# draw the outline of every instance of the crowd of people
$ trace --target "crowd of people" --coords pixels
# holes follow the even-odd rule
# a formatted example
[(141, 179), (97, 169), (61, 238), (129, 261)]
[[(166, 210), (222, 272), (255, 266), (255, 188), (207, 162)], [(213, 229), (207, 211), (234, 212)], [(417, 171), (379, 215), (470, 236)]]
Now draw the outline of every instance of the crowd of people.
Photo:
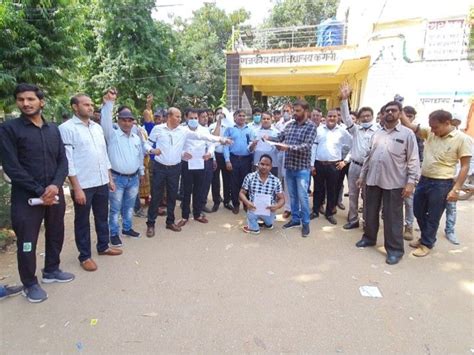
[[(322, 217), (335, 226), (337, 209), (343, 210), (344, 181), (347, 177), (349, 204), (345, 229), (363, 228), (362, 238), (355, 245), (361, 248), (375, 246), (381, 218), (387, 264), (397, 264), (404, 254), (404, 239), (409, 240), (415, 256), (427, 256), (435, 244), (439, 223), (445, 208), (448, 214), (446, 236), (453, 244), (459, 243), (454, 231), (456, 201), (463, 184), (469, 174), (472, 145), (471, 137), (458, 130), (450, 112), (439, 110), (430, 113), (428, 128), (416, 124), (416, 111), (397, 98), (383, 106), (375, 118), (373, 108), (363, 106), (356, 111), (350, 111), (350, 86), (344, 82), (340, 88), (341, 105), (328, 111), (325, 117), (319, 108), (311, 109), (305, 100), (297, 100), (271, 112), (254, 107), (249, 123), (246, 111), (239, 109), (231, 114), (225, 107), (214, 110), (192, 108), (184, 110), (184, 119), (179, 108), (153, 109), (153, 95), (148, 96), (141, 126), (129, 106), (114, 107), (118, 92), (112, 87), (104, 94), (101, 109), (95, 109), (92, 99), (87, 94), (77, 94), (69, 100), (74, 114), (59, 126), (45, 120), (42, 113), (45, 103), (44, 93), (34, 84), (19, 84), (13, 92), (21, 116), (0, 125), (0, 151), (4, 170), (11, 180), (11, 212), (12, 226), (17, 238), (17, 258), (22, 287), (0, 287), (0, 297), (23, 293), (30, 302), (42, 302), (48, 297), (36, 278), (36, 250), (41, 223), (45, 226), (45, 262), (41, 277), (43, 283), (73, 281), (74, 274), (60, 270), (60, 254), (63, 246), (65, 203), (63, 185), (68, 178), (74, 209), (74, 233), (80, 264), (85, 271), (95, 271), (98, 267), (92, 256), (90, 214), (92, 209), (97, 237), (96, 250), (99, 255), (117, 256), (123, 253), (121, 237), (140, 238), (140, 233), (134, 230), (134, 216), (146, 218), (146, 237), (154, 238), (157, 216), (165, 215), (166, 230), (179, 233), (189, 222), (191, 214), (195, 222), (206, 224), (211, 213), (218, 211), (221, 205), (237, 216), (244, 209), (247, 220), (242, 232), (253, 234), (274, 228), (276, 213), (281, 210), (286, 221), (282, 228), (301, 228), (301, 237), (311, 236), (310, 221)], [(420, 238), (414, 238), (413, 226), (415, 216), (420, 230)], [(180, 200), (181, 218), (175, 219), (176, 200)], [(210, 191), (213, 204), (210, 208), (206, 205)]]

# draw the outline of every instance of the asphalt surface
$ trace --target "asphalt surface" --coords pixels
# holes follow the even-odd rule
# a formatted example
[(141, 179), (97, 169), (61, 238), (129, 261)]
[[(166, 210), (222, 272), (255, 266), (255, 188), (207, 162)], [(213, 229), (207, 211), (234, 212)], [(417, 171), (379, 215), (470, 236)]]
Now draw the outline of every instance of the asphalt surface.
[[(420, 259), (410, 255), (411, 249), (406, 242), (405, 256), (396, 267), (385, 264), (382, 232), (379, 237), (378, 248), (359, 249), (354, 246), (363, 230), (343, 231), (346, 210), (337, 212), (338, 226), (333, 226), (323, 219), (312, 221), (310, 238), (300, 238), (300, 229), (282, 230), (281, 216), (273, 231), (264, 231), (258, 236), (245, 234), (240, 230), (246, 219), (243, 211), (237, 216), (222, 208), (209, 216), (210, 224), (206, 225), (190, 220), (180, 234), (164, 229), (164, 217), (158, 217), (156, 238), (124, 239), (123, 256), (114, 257), (93, 255), (100, 269), (90, 274), (80, 269), (72, 229), (73, 212), (69, 206), (66, 217), (67, 235), (62, 256), (62, 269), (75, 273), (76, 278), (72, 283), (43, 285), (50, 298), (41, 304), (30, 304), (22, 295), (1, 301), (0, 353), (219, 353), (266, 352), (352, 353), (469, 354), (474, 352), (474, 314), (473, 231), (474, 201), (460, 201), (458, 205), (457, 232), (462, 245), (454, 246), (444, 238), (442, 221), (436, 247), (430, 255)], [(19, 281), (14, 251), (0, 254), (0, 277), (3, 283), (14, 283)], [(362, 297), (360, 286), (377, 286), (383, 298)], [(145, 234), (145, 220), (136, 218), (134, 228)], [(38, 271), (43, 261), (43, 246), (38, 251)]]

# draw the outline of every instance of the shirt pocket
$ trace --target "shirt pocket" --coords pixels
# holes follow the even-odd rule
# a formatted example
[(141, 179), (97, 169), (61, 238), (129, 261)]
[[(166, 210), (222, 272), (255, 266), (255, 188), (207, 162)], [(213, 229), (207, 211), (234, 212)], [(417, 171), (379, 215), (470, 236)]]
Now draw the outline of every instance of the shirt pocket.
[(400, 157), (404, 155), (406, 147), (405, 146), (405, 141), (401, 139), (395, 138), (393, 138), (389, 143), (388, 148), (389, 152), (393, 155)]

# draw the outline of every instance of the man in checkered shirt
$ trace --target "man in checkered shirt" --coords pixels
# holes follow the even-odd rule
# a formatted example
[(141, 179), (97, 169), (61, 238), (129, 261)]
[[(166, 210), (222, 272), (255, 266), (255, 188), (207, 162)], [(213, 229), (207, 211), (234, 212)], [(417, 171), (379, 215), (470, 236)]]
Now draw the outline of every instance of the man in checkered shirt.
[(316, 137), (317, 126), (309, 119), (309, 106), (307, 102), (303, 100), (298, 100), (293, 104), (294, 112), (294, 121), (289, 123), (277, 138), (265, 137), (266, 139), (282, 143), (275, 143), (278, 149), (285, 152), (285, 163), (286, 175), (291, 205), (291, 220), (282, 227), (286, 229), (296, 227), (302, 224), (302, 237), (307, 237), (310, 233), (309, 225), (310, 219), (310, 214), (308, 192), (308, 188), (310, 179), (311, 163), (311, 149)]
[[(246, 175), (239, 194), (240, 199), (247, 208), (247, 225), (243, 227), (245, 233), (259, 234), (260, 232), (258, 221), (259, 218), (264, 222), (263, 226), (267, 229), (272, 229), (275, 218), (275, 213), (279, 208), (283, 207), (285, 201), (280, 180), (275, 176), (270, 173), (272, 166), (272, 158), (267, 154), (263, 154), (260, 158), (258, 165), (257, 171)], [(264, 201), (268, 200), (270, 205), (264, 206), (265, 211), (258, 210), (258, 200)]]

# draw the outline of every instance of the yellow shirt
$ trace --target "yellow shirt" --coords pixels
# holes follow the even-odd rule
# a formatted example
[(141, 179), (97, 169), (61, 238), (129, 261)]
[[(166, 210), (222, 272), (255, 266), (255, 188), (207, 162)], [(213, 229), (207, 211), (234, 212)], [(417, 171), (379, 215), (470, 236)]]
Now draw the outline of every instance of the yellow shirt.
[(456, 173), (456, 166), (461, 157), (472, 156), (472, 139), (467, 135), (456, 129), (452, 130), (450, 133), (443, 137), (439, 137), (432, 133), (430, 128), (420, 128), (419, 134), (425, 141), (423, 157), (422, 170), (421, 175), (427, 177), (437, 179), (453, 179)]

